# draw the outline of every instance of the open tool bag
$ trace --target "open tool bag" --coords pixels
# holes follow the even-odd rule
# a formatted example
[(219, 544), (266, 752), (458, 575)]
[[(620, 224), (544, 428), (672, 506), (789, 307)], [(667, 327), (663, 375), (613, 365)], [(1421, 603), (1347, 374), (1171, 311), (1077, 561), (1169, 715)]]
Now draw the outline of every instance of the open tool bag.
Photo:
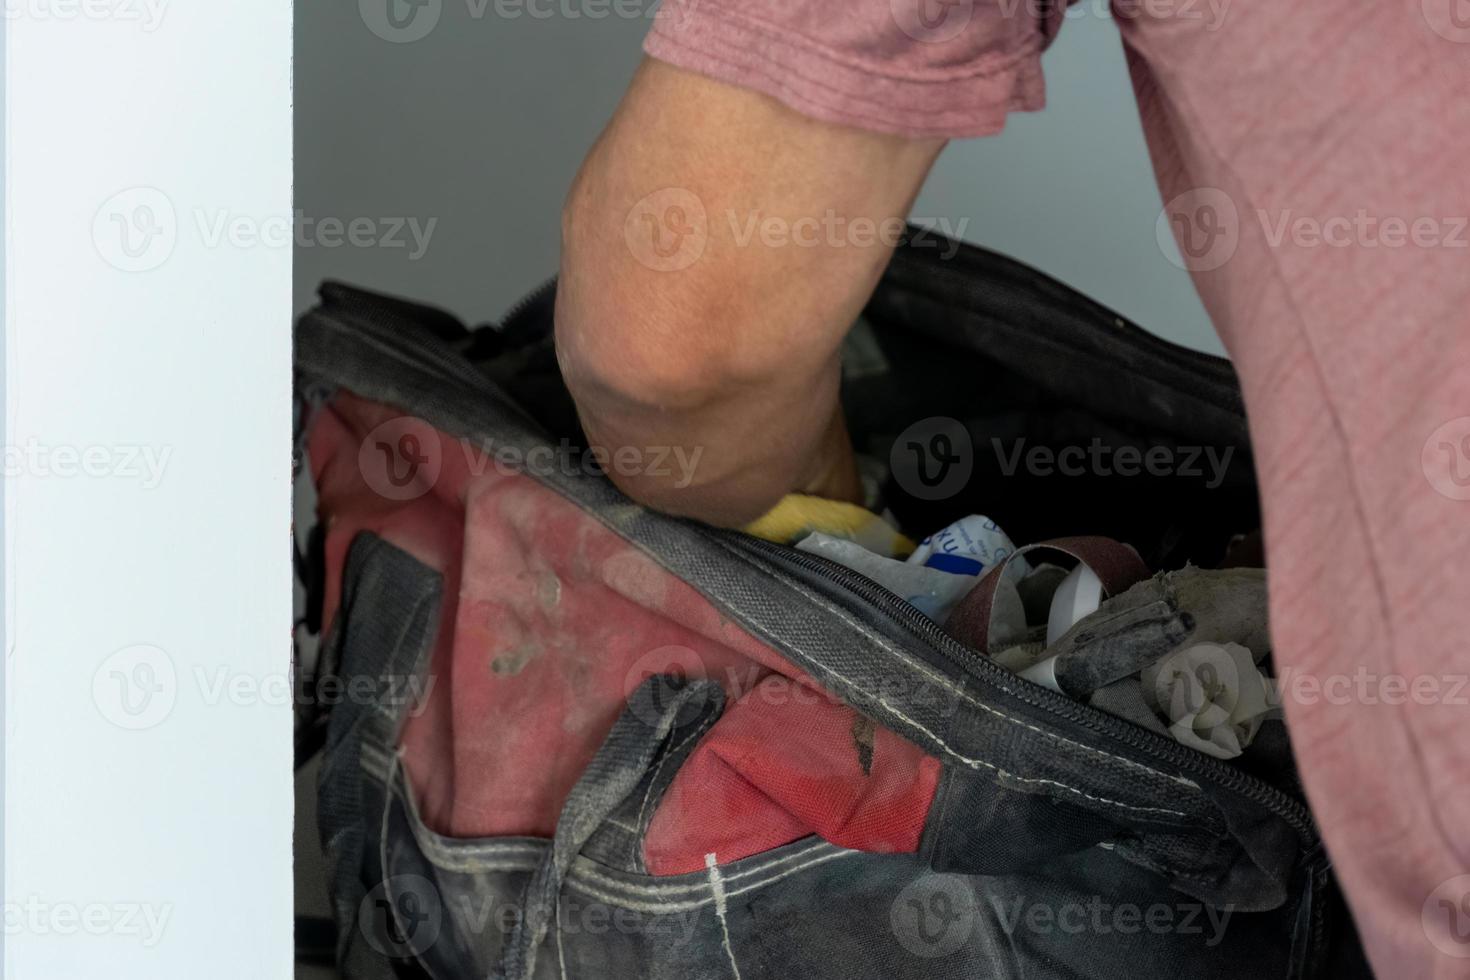
[[(997, 648), (976, 591), (965, 630), (939, 623), (861, 573), (792, 546), (655, 513), (629, 502), (605, 475), (612, 467), (698, 465), (669, 447), (587, 448), (550, 346), (554, 288), (544, 286), (499, 322), (473, 330), (431, 308), (328, 282), (296, 330), (300, 438), (319, 500), (310, 620), (322, 626), (320, 657), (305, 683), (327, 712), (318, 819), (331, 873), (339, 965), (346, 977), (883, 980), (958, 978), (1341, 977), (1366, 971), (1293, 767), (1282, 721), (1266, 719), (1246, 751), (1227, 760), (1174, 737), (1167, 718), (1149, 724), (1019, 676), (1009, 658), (1045, 659), (1049, 647), (1034, 630)], [(1262, 572), (1226, 556), (1260, 525), (1247, 428), (1230, 364), (1162, 341), (1054, 280), (1004, 257), (916, 232), (897, 254), (845, 349), (843, 399), (857, 450), (887, 465), (878, 488), (889, 519), (916, 538), (969, 514), (985, 513), (1021, 545), (1052, 542), (1031, 565), (1095, 562), (1097, 540), (1137, 563), (1132, 573), (1099, 567), (1109, 597), (1054, 644), (1107, 665), (1143, 641), (1167, 648), (1202, 640), (1246, 646), (1264, 676), (1271, 672)]]

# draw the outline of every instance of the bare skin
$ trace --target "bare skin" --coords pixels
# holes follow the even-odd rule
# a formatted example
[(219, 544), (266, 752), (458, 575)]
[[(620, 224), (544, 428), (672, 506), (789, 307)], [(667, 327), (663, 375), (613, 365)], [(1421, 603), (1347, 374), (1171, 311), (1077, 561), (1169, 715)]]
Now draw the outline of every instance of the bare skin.
[(944, 142), (908, 140), (810, 120), (765, 97), (654, 61), (644, 61), (610, 124), (585, 161), (566, 202), (556, 328), (557, 354), (591, 444), (652, 453), (668, 446), (699, 454), (691, 482), (664, 471), (610, 474), (628, 495), (654, 508), (731, 526), (747, 523), (792, 490), (857, 501), (861, 492), (851, 445), (838, 408), (839, 346), (892, 255), (892, 230), (907, 212)]

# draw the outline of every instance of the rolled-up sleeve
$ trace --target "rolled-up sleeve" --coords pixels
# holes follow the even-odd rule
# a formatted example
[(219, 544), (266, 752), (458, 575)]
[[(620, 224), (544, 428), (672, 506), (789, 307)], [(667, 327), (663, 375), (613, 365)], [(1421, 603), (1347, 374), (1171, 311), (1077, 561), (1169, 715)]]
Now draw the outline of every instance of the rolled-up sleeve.
[(682, 68), (771, 96), (797, 111), (820, 120), (912, 137), (974, 137), (1000, 132), (1009, 112), (1041, 109), (1045, 96), (1039, 57), (1060, 26), (1063, 0), (664, 0), (644, 45), (647, 55)]

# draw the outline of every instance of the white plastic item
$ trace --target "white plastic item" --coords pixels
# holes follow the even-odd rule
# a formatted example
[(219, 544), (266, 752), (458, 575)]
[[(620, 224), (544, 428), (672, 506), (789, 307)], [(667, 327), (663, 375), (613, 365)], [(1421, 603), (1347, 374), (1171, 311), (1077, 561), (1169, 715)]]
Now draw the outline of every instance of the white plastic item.
[[(1075, 624), (1098, 609), (1104, 596), (1103, 585), (1091, 568), (1085, 564), (1079, 564), (1062, 582), (1054, 594), (1049, 609), (1046, 639), (1047, 646), (1053, 645)], [(1044, 661), (1029, 670), (1035, 670), (1043, 665)]]
[(1252, 652), (1239, 644), (1202, 642), (1176, 651), (1141, 673), (1142, 692), (1147, 703), (1168, 725), (1169, 734), (1180, 743), (1220, 759), (1236, 758), (1250, 745), (1264, 720), (1280, 716), (1280, 701), (1273, 681), (1259, 672)]
[(898, 595), (938, 622), (943, 622), (949, 612), (979, 581), (975, 576), (954, 573), (881, 556), (852, 541), (815, 531), (798, 542), (798, 549), (823, 556), (864, 575)]
[[(1019, 676), (1025, 679), (1041, 685), (1059, 693), (1063, 693), (1056, 679), (1055, 666), (1058, 658), (1054, 655), (1040, 661), (1020, 672)], [(1050, 641), (1050, 626), (1049, 628), (1049, 643)]]
[[(1014, 543), (995, 522), (982, 515), (970, 515), (953, 523), (923, 539), (907, 560), (909, 564), (932, 567), (949, 573), (979, 576), (1003, 561), (1016, 550)], [(1013, 565), (1024, 563), (1019, 559)]]

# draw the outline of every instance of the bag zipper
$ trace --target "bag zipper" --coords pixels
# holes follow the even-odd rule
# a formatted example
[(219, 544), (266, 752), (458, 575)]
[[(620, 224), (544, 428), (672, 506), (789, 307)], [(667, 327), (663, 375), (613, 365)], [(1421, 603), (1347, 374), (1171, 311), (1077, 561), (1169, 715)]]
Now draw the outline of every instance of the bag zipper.
[(1234, 767), (1187, 748), (1170, 739), (1019, 677), (954, 637), (911, 604), (873, 580), (829, 559), (731, 530), (711, 528), (711, 533), (740, 551), (783, 565), (798, 567), (859, 598), (945, 658), (962, 666), (972, 676), (1034, 707), (1075, 723), (1081, 723), (1143, 752), (1201, 776), (1267, 808), (1297, 830), (1309, 854), (1320, 841), (1308, 808), (1281, 790)]
[(541, 283), (534, 289), (525, 295), (503, 314), (497, 326), (500, 331), (504, 331), (513, 324), (516, 319), (545, 298), (547, 294), (554, 291), (558, 284), (558, 276), (552, 276)]

